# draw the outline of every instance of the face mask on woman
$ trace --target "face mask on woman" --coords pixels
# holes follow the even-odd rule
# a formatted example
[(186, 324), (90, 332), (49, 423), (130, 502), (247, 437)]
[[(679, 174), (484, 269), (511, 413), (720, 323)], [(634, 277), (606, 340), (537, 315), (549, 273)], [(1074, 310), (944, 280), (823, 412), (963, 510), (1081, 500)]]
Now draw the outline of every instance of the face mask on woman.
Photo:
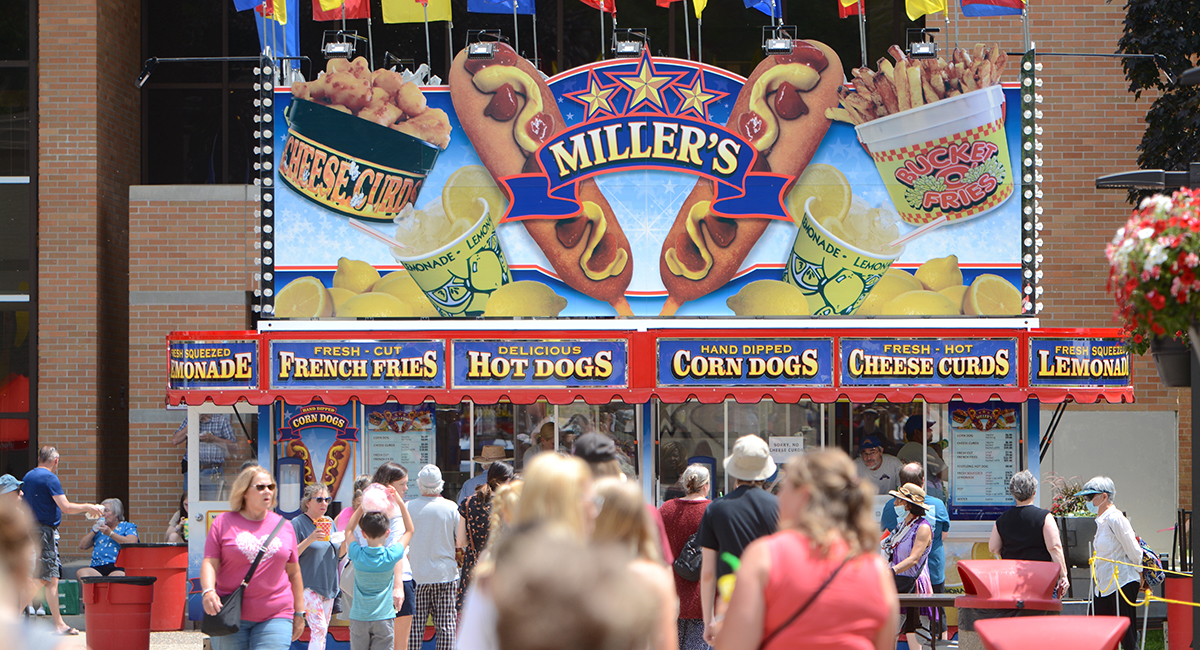
[(1098, 506), (1090, 499), (1084, 504), (1087, 511), (1093, 515), (1097, 515), (1099, 511)]
[(908, 509), (906, 505), (897, 503), (894, 506), (895, 513), (898, 519), (904, 519), (908, 513)]

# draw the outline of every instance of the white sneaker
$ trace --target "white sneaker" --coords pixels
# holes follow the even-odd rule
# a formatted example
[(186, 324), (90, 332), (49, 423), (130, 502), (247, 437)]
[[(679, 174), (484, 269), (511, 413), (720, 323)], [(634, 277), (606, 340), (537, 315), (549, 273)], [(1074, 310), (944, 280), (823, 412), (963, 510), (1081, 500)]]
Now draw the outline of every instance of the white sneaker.
[(45, 616), (46, 614), (45, 610), (43, 607), (39, 606), (36, 611), (36, 615), (39, 616)]

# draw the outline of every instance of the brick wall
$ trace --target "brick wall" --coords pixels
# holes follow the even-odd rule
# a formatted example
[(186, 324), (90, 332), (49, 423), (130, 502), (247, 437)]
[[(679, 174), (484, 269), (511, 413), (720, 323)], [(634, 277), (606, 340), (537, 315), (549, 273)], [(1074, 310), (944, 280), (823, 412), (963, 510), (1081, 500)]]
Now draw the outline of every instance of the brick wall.
[(242, 330), (248, 328), (246, 292), (251, 289), (255, 240), (252, 187), (239, 186), (137, 186), (130, 188), (129, 367), (131, 385), (129, 424), (130, 468), (130, 500), (139, 525), (158, 542), (185, 489), (180, 468), (183, 446), (174, 447), (169, 438), (186, 416), (186, 410), (166, 410), (164, 398), (166, 383), (166, 335), (173, 331), (200, 330)]
[[(127, 188), (139, 172), (139, 97), (132, 83), (139, 68), (139, 2), (132, 0), (38, 2), (39, 201), (38, 432), (40, 443), (57, 445), (63, 457), (60, 475), (69, 499), (92, 502), (112, 496), (127, 498), (126, 396), (127, 386)], [(64, 541), (76, 539), (85, 527), (82, 517), (68, 517), (63, 532)]]

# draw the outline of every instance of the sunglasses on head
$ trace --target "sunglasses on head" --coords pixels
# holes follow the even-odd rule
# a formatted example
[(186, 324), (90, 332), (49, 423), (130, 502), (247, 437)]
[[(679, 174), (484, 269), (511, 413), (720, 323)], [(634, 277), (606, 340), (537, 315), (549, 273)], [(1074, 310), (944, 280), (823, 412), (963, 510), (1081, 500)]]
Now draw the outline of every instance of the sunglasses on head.
[(275, 491), (277, 486), (274, 482), (269, 484), (257, 484), (254, 486), (256, 490), (260, 492), (269, 490), (271, 491)]

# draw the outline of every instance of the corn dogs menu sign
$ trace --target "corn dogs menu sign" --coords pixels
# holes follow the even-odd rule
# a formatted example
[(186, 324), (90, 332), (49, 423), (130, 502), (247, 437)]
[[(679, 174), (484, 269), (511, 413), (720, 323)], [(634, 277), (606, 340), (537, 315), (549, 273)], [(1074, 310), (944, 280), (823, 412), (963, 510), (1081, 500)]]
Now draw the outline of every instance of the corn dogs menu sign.
[(659, 386), (723, 386), (784, 385), (831, 386), (833, 382), (833, 346), (831, 340), (739, 339), (658, 339), (657, 382)]
[(270, 389), (305, 388), (445, 388), (444, 343), (439, 341), (277, 341), (270, 342), (271, 368)]
[(1130, 383), (1130, 362), (1129, 355), (1120, 339), (1044, 339), (1036, 338), (1030, 340), (1030, 385), (1053, 387), (1124, 386)]
[(169, 389), (180, 390), (202, 388), (229, 389), (257, 387), (258, 378), (257, 369), (258, 344), (254, 341), (184, 341), (169, 343)]
[(502, 388), (541, 387), (603, 387), (622, 388), (627, 385), (628, 344), (623, 340), (537, 340), (475, 341), (453, 341), (453, 388), (479, 387)]
[[(652, 56), (596, 62), (547, 79), (508, 45), (498, 42), (491, 58), (455, 57), (443, 86), (419, 88), (399, 74), (369, 70), (365, 60), (330, 61), (324, 74), (276, 92), (275, 200), (271, 216), (274, 290), (271, 318), (535, 318), (637, 316), (1017, 316), (1032, 309), (1021, 293), (1022, 223), (1013, 170), (1020, 168), (1020, 93), (997, 84), (1016, 79), (998, 47), (948, 51), (945, 61), (910, 62), (898, 47), (877, 69), (855, 69), (853, 86), (845, 84), (840, 53), (818, 40), (796, 40), (791, 52), (767, 56), (745, 77), (696, 62)], [(941, 227), (913, 231), (936, 220)]]
[(1012, 339), (874, 339), (840, 339), (841, 371), (841, 386), (935, 385), (954, 386), (1011, 386), (1017, 384), (1017, 342)]

